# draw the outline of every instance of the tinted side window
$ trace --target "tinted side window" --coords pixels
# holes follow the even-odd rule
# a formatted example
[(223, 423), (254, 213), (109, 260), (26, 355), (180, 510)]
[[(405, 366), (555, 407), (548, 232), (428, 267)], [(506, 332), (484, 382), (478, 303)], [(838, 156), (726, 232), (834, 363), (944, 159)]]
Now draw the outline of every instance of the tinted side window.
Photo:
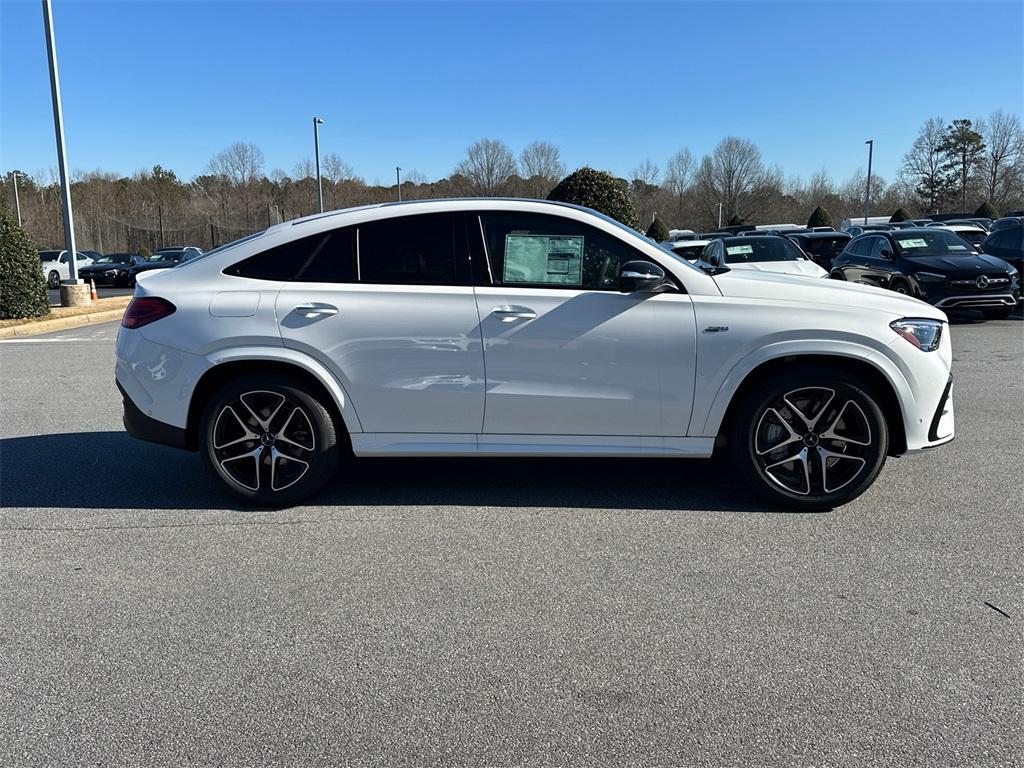
[(360, 281), (366, 283), (435, 285), (463, 285), (471, 283), (467, 267), (461, 254), (464, 235), (456, 237), (455, 226), (462, 219), (450, 214), (432, 214), (430, 215), (408, 216), (367, 223), (359, 226), (358, 242)]
[(335, 230), (298, 239), (261, 252), (225, 269), (225, 274), (264, 280), (283, 281), (301, 280), (307, 282), (355, 282), (356, 277), (355, 260), (355, 234), (353, 228)]
[(1001, 233), (1002, 239), (996, 244), (1001, 249), (1019, 254), (1024, 248), (1024, 228), (1016, 227), (1006, 229)]
[(885, 250), (892, 252), (892, 248), (887, 239), (885, 238), (875, 236), (872, 240), (871, 251), (870, 255), (872, 258), (885, 260), (883, 259), (887, 258), (882, 255), (882, 251)]
[(545, 287), (552, 288), (617, 290), (621, 265), (630, 260), (649, 260), (616, 238), (585, 224), (560, 217), (541, 214), (497, 213), (481, 213), (481, 218), (495, 285)]

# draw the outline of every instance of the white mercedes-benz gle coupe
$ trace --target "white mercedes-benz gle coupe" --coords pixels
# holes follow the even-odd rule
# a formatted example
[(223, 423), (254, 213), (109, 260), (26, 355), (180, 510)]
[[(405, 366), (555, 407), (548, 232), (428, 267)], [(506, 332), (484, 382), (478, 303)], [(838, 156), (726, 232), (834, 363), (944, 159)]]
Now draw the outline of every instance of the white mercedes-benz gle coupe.
[(719, 268), (705, 272), (613, 220), (586, 208), (533, 200), (469, 199), (386, 204), (339, 211), (280, 224), (171, 269), (142, 273), (118, 335), (116, 378), (124, 399), (124, 426), (134, 436), (198, 452), (230, 490), (259, 506), (292, 505), (319, 489), (350, 456), (634, 456), (706, 458), (726, 450), (735, 470), (768, 500), (793, 509), (829, 509), (859, 496), (878, 476), (886, 457), (940, 445), (954, 439), (950, 340), (946, 316), (931, 305), (881, 289), (813, 278)]

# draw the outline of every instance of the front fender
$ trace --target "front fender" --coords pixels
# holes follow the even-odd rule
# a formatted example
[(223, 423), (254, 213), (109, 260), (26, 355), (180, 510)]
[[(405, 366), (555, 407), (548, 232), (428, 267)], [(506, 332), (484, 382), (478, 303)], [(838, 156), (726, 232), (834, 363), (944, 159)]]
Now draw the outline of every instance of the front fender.
[(853, 341), (830, 338), (826, 339), (799, 339), (780, 341), (763, 346), (751, 352), (742, 358), (723, 374), (717, 389), (717, 394), (703, 416), (695, 411), (691, 423), (691, 436), (713, 436), (717, 435), (729, 405), (743, 381), (759, 366), (769, 361), (794, 356), (834, 356), (858, 360), (870, 364), (882, 374), (892, 387), (899, 403), (904, 426), (909, 430), (913, 426), (908, 421), (908, 414), (915, 413), (913, 388), (902, 367), (883, 351)]

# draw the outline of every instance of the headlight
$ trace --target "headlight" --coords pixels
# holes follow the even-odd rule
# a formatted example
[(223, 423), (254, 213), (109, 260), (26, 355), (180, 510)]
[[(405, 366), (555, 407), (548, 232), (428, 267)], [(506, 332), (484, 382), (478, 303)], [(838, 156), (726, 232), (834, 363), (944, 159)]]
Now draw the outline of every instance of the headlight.
[(927, 272), (918, 272), (914, 275), (919, 282), (929, 283), (942, 282), (947, 278), (944, 275)]
[(941, 339), (943, 324), (941, 320), (904, 318), (893, 322), (889, 325), (895, 332), (925, 352), (933, 351), (939, 347)]
[(117, 269), (110, 269), (104, 273), (108, 276), (115, 276), (119, 273)]

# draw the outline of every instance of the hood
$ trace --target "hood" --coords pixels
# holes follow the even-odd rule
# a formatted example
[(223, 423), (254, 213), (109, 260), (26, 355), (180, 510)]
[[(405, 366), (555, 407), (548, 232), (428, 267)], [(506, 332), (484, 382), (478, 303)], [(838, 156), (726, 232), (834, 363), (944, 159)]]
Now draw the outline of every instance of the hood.
[(732, 264), (727, 262), (727, 266), (731, 269), (739, 269), (760, 271), (820, 278), (829, 276), (827, 271), (810, 260), (793, 260), (789, 261), (741, 263)]
[(975, 255), (947, 257), (943, 256), (919, 257), (903, 256), (905, 261), (916, 269), (936, 271), (948, 276), (963, 277), (973, 277), (983, 274), (1003, 274), (1007, 272), (1007, 266), (1006, 262), (996, 257), (985, 254), (973, 254)]
[(180, 262), (166, 261), (148, 261), (133, 267), (133, 271), (144, 271), (156, 269), (162, 269), (171, 268), (177, 265)]
[(842, 281), (750, 270), (733, 270), (715, 276), (714, 280), (724, 296), (786, 302), (799, 302), (827, 307), (858, 308), (883, 312), (894, 317), (913, 317), (946, 320), (945, 314), (940, 310), (922, 301), (881, 288)]
[(100, 273), (112, 270), (125, 271), (129, 269), (131, 265), (126, 263), (95, 263), (79, 268), (79, 273)]

